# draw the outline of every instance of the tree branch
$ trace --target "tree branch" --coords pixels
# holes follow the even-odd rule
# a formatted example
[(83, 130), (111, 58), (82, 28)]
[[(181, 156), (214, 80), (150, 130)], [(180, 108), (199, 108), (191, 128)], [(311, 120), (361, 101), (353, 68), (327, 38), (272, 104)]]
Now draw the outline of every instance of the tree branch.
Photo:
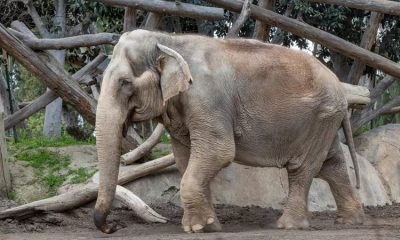
[(248, 19), (250, 15), (251, 9), (250, 10), (251, 2), (250, 0), (245, 0), (242, 7), (241, 12), (239, 16), (226, 35), (227, 38), (233, 38), (237, 37), (241, 28), (245, 23)]
[(43, 22), (36, 9), (33, 5), (33, 4), (32, 0), (22, 0), (22, 2), (24, 2), (28, 10), (28, 12), (32, 18), (33, 21), (41, 36), (45, 38), (50, 38), (51, 35), (50, 34), (47, 29), (46, 25)]
[(108, 5), (128, 7), (133, 7), (137, 9), (142, 9), (151, 12), (162, 14), (169, 14), (173, 15), (193, 18), (198, 19), (219, 20), (224, 18), (224, 11), (222, 8), (208, 7), (179, 2), (179, 5), (175, 2), (164, 1), (158, 0), (95, 0)]
[(400, 106), (400, 96), (397, 96), (383, 106), (378, 109), (369, 111), (370, 112), (362, 113), (360, 118), (352, 122), (352, 127), (353, 133), (359, 128), (366, 123), (370, 121), (383, 114), (385, 114), (391, 111), (392, 111), (393, 108), (397, 109), (396, 107)]
[[(34, 114), (49, 104), (57, 98), (58, 98), (57, 94), (52, 91), (46, 91), (45, 93), (24, 107), (13, 114), (5, 118), (5, 129), (7, 130), (14, 126), (20, 122)], [(103, 54), (99, 54), (95, 59), (83, 67), (78, 71), (72, 75), (73, 79), (79, 82), (84, 79), (83, 77), (93, 72), (99, 64), (103, 62), (107, 57), (107, 56)]]
[(88, 34), (70, 37), (61, 38), (53, 39), (43, 39), (33, 38), (21, 33), (12, 32), (23, 42), (33, 50), (45, 50), (52, 49), (56, 50), (76, 48), (83, 47), (95, 46), (105, 44), (110, 44), (114, 45), (118, 42), (120, 35), (112, 33), (106, 33)]
[[(373, 44), (375, 43), (378, 29), (379, 25), (382, 20), (384, 16), (384, 14), (373, 12), (372, 11), (371, 16), (368, 25), (368, 26), (363, 35), (361, 40), (360, 47), (364, 48), (365, 49), (370, 50)], [(356, 59), (353, 63), (347, 78), (346, 82), (357, 85), (362, 74), (366, 66), (365, 65), (361, 60)]]
[(371, 100), (371, 104), (375, 103), (379, 96), (380, 97), (396, 80), (395, 78), (389, 75), (386, 75), (371, 91), (371, 95), (370, 96)]
[(391, 15), (400, 15), (400, 3), (394, 1), (382, 0), (309, 0), (307, 1), (315, 2), (331, 4), (346, 6), (347, 7), (370, 11), (383, 13)]
[[(286, 31), (292, 32), (292, 33), (309, 39), (309, 40), (317, 42), (331, 49), (331, 50), (339, 52), (353, 59), (361, 59), (366, 64), (377, 69), (379, 69), (388, 74), (400, 78), (400, 65), (392, 61), (377, 54), (371, 52), (331, 34), (294, 19), (289, 18), (268, 10), (252, 5), (251, 8), (251, 15), (254, 19), (262, 21), (270, 25), (279, 27)], [(208, 1), (218, 6), (223, 7), (228, 10), (237, 12), (241, 10), (242, 2), (234, 0), (210, 0)]]
[(160, 123), (159, 123), (149, 138), (142, 144), (130, 152), (127, 153), (121, 156), (121, 163), (125, 165), (128, 165), (133, 163), (143, 157), (147, 155), (156, 144), (160, 142), (160, 138), (164, 130), (164, 126)]

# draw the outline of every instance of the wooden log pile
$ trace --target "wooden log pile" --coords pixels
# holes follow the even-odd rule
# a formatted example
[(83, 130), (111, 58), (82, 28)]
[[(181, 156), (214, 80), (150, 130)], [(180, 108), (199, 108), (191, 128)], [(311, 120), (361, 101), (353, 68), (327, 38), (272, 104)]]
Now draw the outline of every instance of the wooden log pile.
[[(313, 2), (336, 4), (375, 12), (361, 47), (295, 19), (273, 12), (273, 6), (276, 0), (260, 0), (260, 6), (252, 5), (252, 1), (222, 0), (208, 0), (216, 6), (208, 7), (185, 3), (159, 0), (95, 0), (105, 4), (125, 8), (124, 25), (124, 31), (129, 31), (136, 28), (136, 17), (137, 9), (150, 12), (141, 28), (153, 30), (159, 28), (162, 15), (166, 14), (205, 20), (219, 20), (224, 18), (224, 9), (240, 14), (230, 30), (227, 37), (237, 37), (241, 27), (247, 19), (252, 18), (256, 20), (255, 38), (262, 40), (267, 38), (270, 27), (276, 27), (313, 41), (356, 60), (355, 67), (348, 79), (358, 79), (360, 75), (360, 69), (368, 65), (387, 73), (387, 78), (377, 89), (386, 89), (388, 85), (400, 77), (400, 65), (390, 60), (370, 51), (373, 33), (377, 31), (377, 27), (383, 14), (400, 15), (400, 4), (392, 1), (384, 1), (372, 0), (367, 1), (355, 0), (344, 1), (340, 0), (309, 0)], [(47, 37), (39, 39), (25, 26), (21, 23), (15, 21), (9, 29), (0, 24), (0, 48), (4, 49), (51, 90), (47, 92), (15, 113), (5, 118), (5, 129), (9, 129), (41, 109), (58, 97), (72, 105), (89, 123), (94, 124), (96, 115), (95, 111), (98, 92), (96, 79), (100, 79), (106, 65), (107, 55), (99, 54), (95, 59), (71, 76), (59, 65), (47, 51), (108, 44), (114, 45), (118, 41), (119, 35), (110, 33), (101, 33), (53, 39)], [(133, 165), (128, 170), (121, 173), (119, 177), (116, 198), (128, 206), (146, 221), (165, 222), (166, 218), (156, 213), (135, 195), (121, 186), (136, 179), (159, 171), (164, 168), (174, 164), (174, 157), (170, 155), (145, 163)], [(97, 196), (98, 185), (95, 181), (87, 184), (81, 188), (53, 197), (20, 206), (0, 212), (0, 219), (15, 217), (25, 217), (37, 212), (50, 211), (63, 211), (77, 207), (94, 200)], [(371, 92), (367, 88), (345, 83), (341, 83), (350, 107), (355, 108), (362, 108), (374, 103), (377, 93)], [(165, 129), (160, 123), (155, 129), (152, 135), (137, 148), (121, 156), (121, 163), (128, 165), (147, 155), (158, 142)], [(378, 114), (391, 114), (400, 112), (399, 105), (399, 98), (395, 98), (383, 111), (368, 114), (364, 118), (370, 118)], [(42, 36), (47, 36), (30, 1), (26, 0), (28, 9), (38, 29)], [(130, 137), (141, 143), (136, 132), (131, 127), (128, 132)], [(134, 141), (127, 138), (127, 142)], [(89, 92), (83, 89), (82, 84)], [(350, 80), (353, 84), (356, 80)]]

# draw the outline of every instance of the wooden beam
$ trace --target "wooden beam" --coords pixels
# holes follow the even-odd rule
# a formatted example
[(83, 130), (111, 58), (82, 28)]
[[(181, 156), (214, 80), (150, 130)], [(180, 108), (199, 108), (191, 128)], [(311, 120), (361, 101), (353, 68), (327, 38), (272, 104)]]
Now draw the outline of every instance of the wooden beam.
[(47, 54), (37, 54), (8, 31), (1, 23), (0, 25), (0, 47), (3, 49), (7, 49), (8, 54), (12, 56), (29, 71), (64, 100), (72, 105), (89, 123), (94, 124), (95, 120), (96, 103), (89, 95), (80, 88), (79, 84), (70, 77), (68, 73), (66, 73), (62, 66), (52, 64), (56, 62), (56, 60)]
[(331, 4), (344, 6), (348, 7), (353, 8), (370, 11), (382, 13), (392, 15), (400, 15), (400, 4), (399, 2), (384, 0), (307, 0), (313, 2), (314, 2)]
[[(338, 52), (353, 59), (359, 59), (369, 66), (379, 69), (392, 76), (400, 78), (400, 64), (394, 62), (377, 54), (371, 52), (331, 34), (302, 22), (289, 18), (268, 10), (252, 5), (251, 10), (251, 17), (257, 20), (262, 21), (270, 25), (279, 27), (284, 30), (318, 43), (327, 47), (331, 50)], [(231, 11), (240, 12), (243, 2), (235, 0), (209, 0), (209, 2)]]
[(173, 2), (157, 0), (97, 0), (95, 1), (109, 5), (125, 7), (133, 7), (137, 9), (142, 9), (151, 12), (162, 14), (169, 14), (178, 16), (187, 17), (198, 19), (215, 20), (220, 20), (224, 18), (224, 10), (221, 8), (209, 7), (191, 4), (180, 2)]
[(3, 112), (0, 112), (0, 197), (5, 198), (7, 198), (11, 190), (11, 179), (9, 170), (8, 165), (8, 158), (5, 139), (4, 120), (4, 116), (5, 116)]
[(55, 50), (69, 49), (74, 48), (95, 46), (99, 45), (108, 44), (114, 45), (118, 42), (120, 35), (118, 34), (108, 33), (86, 34), (77, 36), (61, 38), (49, 39), (40, 39), (31, 37), (16, 31), (10, 30), (10, 31), (24, 43), (32, 49), (35, 50), (46, 50), (50, 49)]

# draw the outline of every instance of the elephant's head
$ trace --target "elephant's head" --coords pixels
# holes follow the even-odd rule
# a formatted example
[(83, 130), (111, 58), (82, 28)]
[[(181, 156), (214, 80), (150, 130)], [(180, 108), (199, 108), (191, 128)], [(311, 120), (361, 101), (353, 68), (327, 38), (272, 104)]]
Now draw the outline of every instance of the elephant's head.
[(114, 231), (112, 226), (107, 225), (106, 218), (109, 213), (115, 193), (118, 177), (121, 141), (123, 136), (125, 121), (139, 121), (148, 120), (161, 115), (166, 109), (166, 104), (168, 100), (183, 91), (187, 90), (192, 78), (187, 63), (177, 51), (166, 46), (172, 42), (172, 37), (164, 34), (141, 30), (137, 30), (123, 35), (115, 47), (111, 61), (104, 74), (101, 91), (98, 102), (96, 120), (96, 136), (99, 166), (99, 190), (94, 215), (94, 221), (97, 228), (106, 233), (110, 233)]

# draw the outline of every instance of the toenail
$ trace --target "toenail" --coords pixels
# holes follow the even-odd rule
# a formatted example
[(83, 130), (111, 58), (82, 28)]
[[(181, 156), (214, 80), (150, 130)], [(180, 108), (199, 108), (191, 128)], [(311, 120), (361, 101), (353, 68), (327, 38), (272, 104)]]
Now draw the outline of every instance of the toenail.
[(198, 231), (204, 228), (203, 226), (199, 224), (196, 224), (192, 226), (192, 230), (194, 231)]

